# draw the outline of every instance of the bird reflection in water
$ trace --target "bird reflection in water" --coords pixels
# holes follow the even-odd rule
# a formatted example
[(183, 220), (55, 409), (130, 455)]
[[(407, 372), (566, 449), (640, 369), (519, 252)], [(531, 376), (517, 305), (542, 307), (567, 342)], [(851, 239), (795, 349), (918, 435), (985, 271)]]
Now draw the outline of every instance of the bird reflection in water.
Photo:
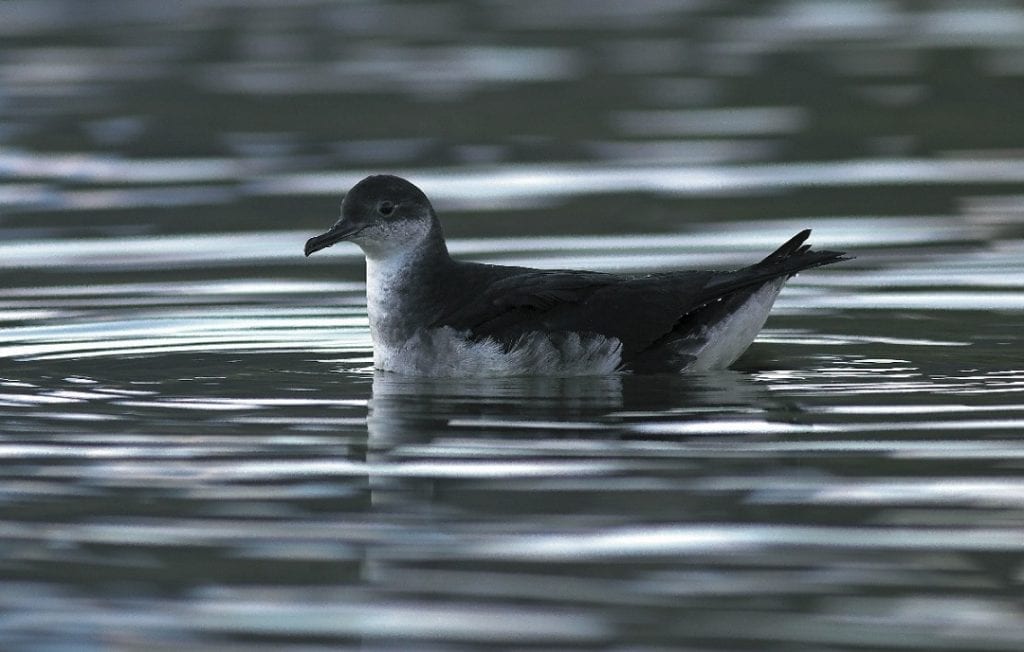
[(760, 412), (771, 398), (764, 386), (745, 373), (727, 370), (698, 375), (609, 375), (586, 377), (522, 377), (455, 379), (416, 378), (375, 370), (367, 421), (368, 431), (367, 460), (371, 472), (370, 487), (374, 505), (429, 498), (436, 480), (516, 477), (608, 473), (617, 471), (622, 454), (607, 449), (616, 442), (658, 437), (654, 431), (641, 433), (634, 426), (650, 426), (652, 418), (670, 419), (672, 423), (719, 418), (726, 413)]

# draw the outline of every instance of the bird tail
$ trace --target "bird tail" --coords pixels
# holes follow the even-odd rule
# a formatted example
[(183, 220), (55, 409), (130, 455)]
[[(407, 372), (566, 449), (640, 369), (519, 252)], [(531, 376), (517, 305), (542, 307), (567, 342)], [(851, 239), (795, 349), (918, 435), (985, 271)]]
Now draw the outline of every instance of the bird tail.
[(804, 270), (852, 259), (844, 252), (824, 250), (811, 250), (811, 245), (806, 242), (811, 233), (811, 229), (805, 229), (797, 234), (761, 261), (753, 265), (731, 272), (725, 273), (712, 278), (702, 293), (707, 301), (739, 289), (759, 285), (767, 281), (782, 277), (790, 277)]

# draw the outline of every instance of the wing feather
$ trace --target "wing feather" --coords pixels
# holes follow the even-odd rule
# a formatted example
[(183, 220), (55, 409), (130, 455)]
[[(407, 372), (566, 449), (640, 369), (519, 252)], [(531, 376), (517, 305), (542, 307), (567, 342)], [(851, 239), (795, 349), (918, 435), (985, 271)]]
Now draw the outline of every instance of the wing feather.
[[(458, 299), (447, 305), (457, 305), (438, 317), (433, 326), (448, 326), (468, 333), (475, 339), (494, 339), (511, 348), (527, 333), (538, 332), (553, 333), (562, 332), (591, 333), (616, 338), (622, 342), (624, 361), (639, 353), (658, 346), (668, 338), (686, 335), (679, 331), (699, 328), (701, 320), (689, 317), (706, 306), (737, 293), (750, 291), (774, 279), (791, 276), (802, 270), (847, 259), (841, 252), (811, 251), (805, 243), (810, 232), (803, 230), (759, 263), (731, 272), (701, 271), (678, 271), (635, 276), (627, 276), (596, 272), (507, 268), (468, 264), (463, 268), (465, 281), (458, 289)], [(494, 275), (480, 282), (479, 278), (483, 269), (490, 270)]]

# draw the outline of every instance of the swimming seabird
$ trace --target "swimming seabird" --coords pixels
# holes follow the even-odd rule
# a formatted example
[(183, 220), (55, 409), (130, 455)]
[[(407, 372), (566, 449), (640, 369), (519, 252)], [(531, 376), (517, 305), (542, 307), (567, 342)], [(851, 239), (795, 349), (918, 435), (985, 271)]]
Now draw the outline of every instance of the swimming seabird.
[(367, 306), (376, 368), (404, 374), (427, 376), (583, 375), (619, 372), (691, 372), (725, 368), (733, 363), (754, 340), (786, 280), (798, 272), (848, 259), (843, 252), (810, 250), (808, 229), (800, 232), (758, 263), (733, 271), (674, 271), (635, 275), (572, 270), (548, 270), (460, 261), (450, 258), (439, 219), (426, 195), (409, 181), (393, 175), (371, 175), (350, 189), (342, 202), (340, 219), (326, 232), (306, 241), (305, 256), (342, 241), (351, 241), (364, 251), (367, 267)]

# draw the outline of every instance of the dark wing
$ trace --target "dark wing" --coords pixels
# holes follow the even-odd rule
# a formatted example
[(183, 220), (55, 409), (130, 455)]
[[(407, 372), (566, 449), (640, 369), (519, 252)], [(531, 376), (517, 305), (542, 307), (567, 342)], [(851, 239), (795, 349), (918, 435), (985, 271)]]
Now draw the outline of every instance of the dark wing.
[(446, 326), (469, 331), (475, 339), (493, 338), (510, 347), (527, 332), (565, 332), (594, 333), (616, 338), (622, 342), (625, 353), (642, 348), (668, 332), (683, 314), (687, 312), (713, 272), (678, 272), (632, 277), (594, 272), (524, 270), (492, 282), (476, 296), (466, 297), (459, 308), (437, 320), (434, 326)]
[[(813, 252), (805, 242), (811, 231), (803, 231), (757, 264), (731, 272), (684, 271), (634, 276), (578, 271), (549, 271), (511, 267), (479, 288), (467, 282), (456, 309), (440, 316), (433, 324), (468, 331), (476, 339), (493, 338), (509, 348), (528, 332), (566, 332), (593, 333), (616, 338), (622, 342), (624, 360), (665, 340), (702, 322), (692, 316), (705, 307), (737, 292), (751, 290), (773, 279), (790, 276), (802, 270), (846, 259), (842, 253), (826, 251)], [(479, 276), (481, 267), (475, 267), (473, 276)]]
[(535, 322), (541, 327), (539, 316), (561, 304), (578, 304), (597, 290), (615, 282), (615, 276), (596, 272), (583, 272), (513, 268), (510, 274), (493, 280), (483, 288), (475, 291), (472, 287), (467, 287), (459, 307), (451, 313), (442, 316), (435, 322), (434, 326), (449, 326), (461, 330), (468, 330), (480, 337), (487, 337), (519, 323)]

